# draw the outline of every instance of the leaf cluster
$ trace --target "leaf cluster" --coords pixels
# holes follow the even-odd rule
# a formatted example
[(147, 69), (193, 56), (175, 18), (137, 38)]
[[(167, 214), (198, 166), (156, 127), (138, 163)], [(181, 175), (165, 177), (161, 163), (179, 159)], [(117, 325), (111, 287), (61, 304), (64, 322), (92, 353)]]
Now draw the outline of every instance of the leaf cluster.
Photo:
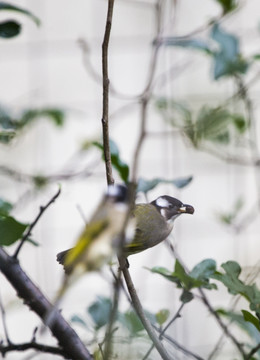
[[(5, 38), (11, 38), (16, 36), (20, 34), (22, 28), (20, 23), (15, 20), (8, 20), (0, 22), (0, 37)], [(24, 15), (28, 17), (38, 26), (40, 25), (40, 21), (39, 18), (29, 11), (20, 7), (4, 2), (0, 1), (0, 11), (14, 12), (20, 14)]]
[(8, 144), (15, 136), (19, 134), (21, 130), (33, 122), (40, 118), (45, 118), (49, 119), (57, 126), (61, 127), (64, 123), (65, 116), (64, 111), (58, 108), (51, 108), (33, 109), (29, 109), (25, 110), (18, 116), (13, 115), (9, 110), (2, 106), (0, 106), (0, 143)]
[[(81, 316), (75, 314), (71, 319), (72, 322), (77, 323), (82, 326), (87, 330), (93, 329), (95, 333), (96, 332), (103, 328), (109, 321), (112, 308), (112, 303), (111, 299), (103, 296), (98, 296), (97, 298), (86, 310), (87, 319), (85, 319)], [(130, 337), (143, 336), (144, 332), (143, 333), (144, 328), (140, 320), (134, 310), (128, 309), (127, 311), (123, 312), (118, 311), (116, 320), (118, 325), (121, 325), (124, 329), (128, 331)], [(167, 320), (169, 316), (169, 310), (163, 309), (154, 314), (150, 312), (145, 311), (146, 316), (152, 323), (160, 326), (164, 324)], [(92, 320), (90, 323), (88, 319)]]

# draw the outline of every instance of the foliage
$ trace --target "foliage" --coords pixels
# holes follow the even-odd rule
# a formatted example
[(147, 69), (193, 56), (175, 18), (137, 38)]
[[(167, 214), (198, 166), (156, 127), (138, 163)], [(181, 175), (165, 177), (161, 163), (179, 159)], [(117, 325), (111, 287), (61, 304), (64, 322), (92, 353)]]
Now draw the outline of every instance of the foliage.
[[(0, 24), (0, 37), (5, 38), (11, 38), (17, 36), (21, 31), (21, 26), (17, 21), (11, 20), (7, 20), (9, 21), (2, 21)], [(19, 13), (27, 16), (38, 26), (40, 25), (40, 21), (38, 17), (37, 17), (29, 11), (27, 10), (11, 4), (4, 2), (0, 1), (0, 11), (10, 11)]]
[(63, 110), (56, 108), (52, 108), (32, 109), (28, 109), (21, 112), (18, 116), (13, 114), (8, 109), (3, 106), (0, 106), (0, 142), (5, 144), (9, 144), (12, 139), (16, 136), (20, 134), (21, 130), (28, 126), (28, 125), (41, 118), (46, 118), (52, 121), (56, 126), (61, 127), (64, 123), (65, 114)]

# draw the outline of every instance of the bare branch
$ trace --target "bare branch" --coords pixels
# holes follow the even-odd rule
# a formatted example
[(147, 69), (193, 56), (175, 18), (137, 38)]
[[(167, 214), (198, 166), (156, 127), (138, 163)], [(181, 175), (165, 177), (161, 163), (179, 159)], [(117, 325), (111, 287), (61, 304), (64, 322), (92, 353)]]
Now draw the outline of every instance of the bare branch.
[(168, 354), (155, 332), (151, 324), (145, 315), (140, 301), (137, 294), (130, 274), (128, 269), (125, 265), (125, 259), (120, 258), (120, 266), (122, 270), (127, 287), (132, 300), (132, 304), (144, 327), (152, 341), (163, 360), (172, 360), (170, 356)]
[(14, 351), (18, 351), (35, 350), (46, 353), (49, 353), (55, 355), (60, 355), (64, 357), (65, 359), (69, 359), (70, 357), (65, 353), (63, 349), (58, 347), (50, 346), (32, 341), (32, 342), (23, 343), (19, 344), (10, 343), (7, 345), (0, 344), (0, 353), (1, 353), (3, 357), (9, 352)]
[[(24, 303), (44, 321), (47, 314), (53, 309), (52, 305), (43, 294), (39, 288), (38, 288), (21, 268), (17, 259), (8, 255), (3, 248), (0, 247), (0, 270), (16, 291), (18, 296), (23, 299)], [(76, 333), (65, 320), (58, 310), (54, 321), (50, 326), (50, 330), (57, 339), (59, 344), (67, 355), (68, 356), (75, 360), (91, 360), (93, 359), (91, 355)]]
[(41, 206), (38, 214), (35, 219), (27, 229), (16, 250), (13, 256), (14, 259), (16, 259), (23, 245), (28, 238), (31, 234), (32, 229), (33, 229), (47, 208), (53, 203), (54, 203), (58, 196), (60, 195), (61, 189), (59, 188), (57, 192), (45, 206)]
[(110, 150), (109, 137), (109, 88), (108, 65), (108, 48), (112, 23), (113, 10), (114, 4), (114, 0), (108, 0), (108, 6), (106, 24), (105, 32), (103, 41), (102, 46), (102, 67), (103, 89), (103, 104), (102, 123), (103, 143), (104, 153), (104, 157), (106, 169), (107, 184), (114, 184), (114, 179), (112, 173), (112, 167)]

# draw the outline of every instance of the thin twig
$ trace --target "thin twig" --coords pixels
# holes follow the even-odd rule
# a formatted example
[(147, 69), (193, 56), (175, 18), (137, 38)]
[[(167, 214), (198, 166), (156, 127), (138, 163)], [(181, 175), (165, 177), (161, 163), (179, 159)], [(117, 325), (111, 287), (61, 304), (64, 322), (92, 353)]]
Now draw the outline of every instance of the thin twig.
[[(163, 336), (167, 330), (175, 321), (177, 319), (181, 316), (180, 313), (182, 310), (185, 304), (186, 303), (182, 303), (179, 308), (175, 315), (173, 317), (168, 323), (160, 332), (159, 339), (162, 339), (163, 337)], [(142, 360), (146, 360), (153, 349), (154, 348), (154, 344), (152, 344), (152, 345), (145, 355)]]
[(112, 23), (113, 10), (114, 4), (114, 0), (108, 0), (108, 4), (106, 24), (104, 37), (102, 45), (102, 68), (103, 90), (103, 100), (102, 123), (103, 145), (104, 153), (104, 157), (106, 170), (107, 184), (114, 184), (114, 179), (112, 173), (112, 167), (110, 150), (109, 137), (109, 88), (108, 65), (108, 48), (109, 42)]
[(70, 358), (64, 351), (63, 349), (58, 347), (45, 345), (46, 344), (42, 344), (35, 342), (26, 342), (28, 343), (24, 343), (18, 344), (10, 343), (7, 345), (0, 344), (0, 353), (1, 353), (3, 357), (9, 352), (13, 351), (17, 351), (36, 350), (45, 353), (47, 353), (55, 355), (61, 355), (63, 358), (68, 359)]
[(1, 296), (0, 297), (0, 309), (2, 317), (2, 322), (4, 331), (5, 339), (8, 344), (11, 344), (11, 341), (9, 336), (8, 331), (6, 320), (6, 315), (5, 308), (4, 308)]
[(54, 203), (57, 198), (60, 194), (61, 190), (60, 186), (57, 192), (50, 200), (45, 206), (41, 206), (38, 214), (35, 219), (30, 225), (27, 229), (22, 238), (13, 256), (13, 257), (15, 260), (18, 256), (21, 249), (25, 242), (31, 234), (32, 231), (35, 226), (47, 208), (53, 203)]
[[(180, 350), (185, 354), (198, 360), (204, 360), (200, 356), (187, 349), (176, 341), (176, 340), (169, 336), (165, 334), (162, 336), (175, 347)], [(155, 330), (158, 332), (160, 332), (160, 329), (154, 326)]]
[(173, 360), (168, 354), (163, 345), (156, 334), (151, 324), (145, 315), (140, 301), (137, 294), (130, 274), (128, 269), (125, 265), (125, 261), (121, 259), (120, 260), (120, 264), (128, 290), (132, 300), (133, 306), (144, 327), (155, 346), (157, 350), (161, 356), (163, 360)]

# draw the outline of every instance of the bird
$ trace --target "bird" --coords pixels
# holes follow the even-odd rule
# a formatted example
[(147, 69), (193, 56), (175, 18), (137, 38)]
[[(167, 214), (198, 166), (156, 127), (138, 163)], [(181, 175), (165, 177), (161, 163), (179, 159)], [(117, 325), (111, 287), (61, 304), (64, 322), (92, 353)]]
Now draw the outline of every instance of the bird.
[[(179, 200), (173, 197), (167, 195), (163, 195), (149, 203), (145, 203), (135, 204), (130, 221), (130, 225), (135, 227), (133, 236), (127, 236), (123, 248), (123, 254), (126, 258), (131, 255), (144, 251), (157, 245), (166, 239), (170, 234), (173, 228), (174, 221), (182, 214), (186, 213), (189, 214), (194, 214), (194, 209), (192, 205), (184, 204)], [(68, 260), (72, 257), (75, 252), (75, 248), (71, 248), (58, 253), (56, 259), (64, 267), (65, 273), (69, 272), (70, 268)], [(131, 223), (131, 219), (134, 220), (134, 224)], [(86, 232), (89, 225), (86, 225)]]
[(44, 321), (45, 325), (49, 326), (53, 323), (58, 306), (68, 288), (74, 283), (85, 273), (93, 271), (100, 271), (105, 263), (108, 263), (113, 256), (118, 239), (123, 233), (130, 205), (130, 196), (129, 189), (123, 185), (109, 185), (107, 191), (90, 220), (88, 224), (83, 230), (78, 238), (74, 247), (64, 255), (63, 259), (66, 270), (60, 287), (53, 302), (52, 309), (45, 314)]

